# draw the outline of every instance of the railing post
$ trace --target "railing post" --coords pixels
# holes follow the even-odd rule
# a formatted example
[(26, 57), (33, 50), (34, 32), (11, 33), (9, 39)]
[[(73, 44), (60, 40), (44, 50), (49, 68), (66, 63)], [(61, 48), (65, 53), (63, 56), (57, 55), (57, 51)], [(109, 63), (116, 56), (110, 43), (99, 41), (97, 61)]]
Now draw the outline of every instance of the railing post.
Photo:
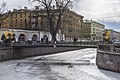
[(110, 51), (113, 52), (114, 52), (114, 45), (111, 44), (110, 47)]

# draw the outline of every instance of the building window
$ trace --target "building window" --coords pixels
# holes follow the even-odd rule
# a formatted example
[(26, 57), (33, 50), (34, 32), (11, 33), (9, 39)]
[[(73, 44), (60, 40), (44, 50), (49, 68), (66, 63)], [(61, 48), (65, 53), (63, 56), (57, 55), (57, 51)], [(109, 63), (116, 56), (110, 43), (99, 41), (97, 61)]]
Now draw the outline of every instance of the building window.
[(13, 20), (11, 20), (11, 24), (13, 24)]
[(18, 22), (16, 18), (16, 24)]
[(11, 25), (11, 29), (13, 27), (12, 23)]
[(13, 20), (10, 21), (13, 22)]
[(16, 17), (17, 19), (17, 15), (16, 13)]
[(25, 23), (27, 23), (27, 19), (25, 19)]
[(13, 14), (11, 14), (11, 18), (13, 18)]
[(22, 24), (20, 24), (20, 29), (22, 29)]
[(20, 18), (22, 18), (22, 14), (20, 14)]
[(25, 18), (27, 16), (25, 12)]
[(31, 12), (29, 15), (29, 18), (31, 18)]
[(20, 23), (22, 23), (22, 19), (20, 19)]

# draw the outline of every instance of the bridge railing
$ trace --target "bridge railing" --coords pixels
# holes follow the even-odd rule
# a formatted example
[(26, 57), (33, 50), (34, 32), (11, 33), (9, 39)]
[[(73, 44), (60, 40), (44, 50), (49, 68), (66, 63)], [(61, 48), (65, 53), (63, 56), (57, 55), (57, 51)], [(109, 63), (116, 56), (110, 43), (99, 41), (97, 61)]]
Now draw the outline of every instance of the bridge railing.
[(120, 45), (115, 45), (114, 47), (114, 51), (120, 53)]
[(11, 43), (4, 43), (0, 42), (0, 47), (11, 47)]
[[(48, 41), (49, 42), (36, 41), (19, 41), (21, 42), (9, 43), (2, 43), (1, 41), (0, 46), (3, 47), (10, 47), (14, 45), (35, 45), (48, 44), (54, 44), (52, 42)], [(64, 46), (68, 45), (71, 46), (69, 45), (74, 46), (97, 46), (98, 42), (58, 42), (55, 44), (62, 45), (66, 45)]]
[(103, 51), (109, 51), (115, 53), (120, 53), (120, 45), (117, 46), (113, 44), (99, 44), (97, 49)]

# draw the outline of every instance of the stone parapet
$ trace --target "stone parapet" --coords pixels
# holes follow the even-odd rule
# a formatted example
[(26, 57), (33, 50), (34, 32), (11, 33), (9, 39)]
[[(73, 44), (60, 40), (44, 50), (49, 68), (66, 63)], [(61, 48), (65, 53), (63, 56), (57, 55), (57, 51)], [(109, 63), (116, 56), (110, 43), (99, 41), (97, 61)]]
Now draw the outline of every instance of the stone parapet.
[(18, 59), (27, 57), (36, 56), (46, 55), (56, 53), (68, 51), (73, 50), (75, 50), (83, 48), (85, 47), (78, 47), (70, 46), (72, 47), (68, 46), (70, 47), (64, 46), (65, 47), (61, 46), (60, 48), (60, 46), (55, 48), (52, 46), (15, 46), (17, 47), (9, 48), (4, 48), (0, 49), (0, 61), (10, 60), (14, 59)]
[(115, 49), (114, 45), (108, 44), (103, 44), (105, 45), (101, 44), (103, 45), (98, 45), (97, 54), (96, 59), (96, 63), (98, 67), (99, 68), (113, 71), (118, 72), (120, 72), (120, 52), (116, 52)]

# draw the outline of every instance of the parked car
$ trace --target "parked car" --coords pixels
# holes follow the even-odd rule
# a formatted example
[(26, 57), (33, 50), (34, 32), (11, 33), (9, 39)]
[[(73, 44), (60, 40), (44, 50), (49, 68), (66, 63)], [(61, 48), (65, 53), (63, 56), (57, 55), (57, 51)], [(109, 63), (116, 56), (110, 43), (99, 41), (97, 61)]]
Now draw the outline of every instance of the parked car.
[(120, 41), (117, 41), (115, 42), (114, 43), (115, 46), (120, 47)]

